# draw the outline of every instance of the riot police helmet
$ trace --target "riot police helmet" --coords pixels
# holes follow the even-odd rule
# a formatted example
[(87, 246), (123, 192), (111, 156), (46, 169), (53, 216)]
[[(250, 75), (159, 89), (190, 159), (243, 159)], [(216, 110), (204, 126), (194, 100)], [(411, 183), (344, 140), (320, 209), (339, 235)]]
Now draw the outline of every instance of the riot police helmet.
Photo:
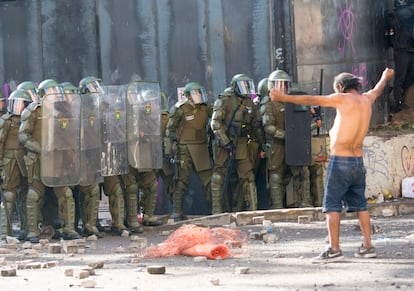
[(17, 89), (22, 89), (26, 91), (31, 97), (32, 101), (39, 101), (40, 98), (38, 94), (37, 93), (37, 89), (35, 83), (31, 81), (23, 81), (25, 82), (21, 82), (17, 87)]
[(55, 80), (51, 79), (46, 79), (39, 84), (37, 91), (40, 98), (44, 98), (45, 95), (52, 94), (62, 94), (63, 92), (62, 88)]
[(283, 88), (286, 92), (289, 88), (291, 80), (289, 75), (284, 71), (279, 69), (274, 71), (269, 75), (268, 80), (268, 88), (269, 92), (272, 88), (279, 88), (279, 89)]
[(233, 77), (230, 83), (230, 84), (235, 94), (239, 96), (244, 97), (251, 98), (251, 94), (255, 94), (255, 86), (253, 80), (248, 76), (244, 74), (238, 74), (234, 76)]
[(79, 88), (75, 86), (70, 82), (63, 82), (59, 84), (62, 88), (64, 93), (67, 94), (78, 94), (79, 92)]
[(264, 97), (269, 95), (268, 82), (268, 78), (263, 78), (258, 84), (258, 92), (260, 97)]
[(189, 100), (194, 104), (206, 103), (207, 100), (205, 88), (200, 85), (199, 83), (195, 82), (190, 82), (185, 85), (183, 92), (188, 99)]
[(101, 86), (100, 83), (100, 79), (97, 78), (93, 76), (88, 76), (79, 81), (79, 89), (81, 94), (94, 93), (104, 93), (104, 91)]
[(233, 87), (228, 87), (222, 92), (225, 93), (233, 93), (234, 92), (232, 88)]
[(15, 89), (10, 95), (8, 99), (7, 110), (10, 114), (18, 115), (22, 115), (21, 114), (26, 107), (32, 102), (32, 98), (28, 92), (22, 89)]

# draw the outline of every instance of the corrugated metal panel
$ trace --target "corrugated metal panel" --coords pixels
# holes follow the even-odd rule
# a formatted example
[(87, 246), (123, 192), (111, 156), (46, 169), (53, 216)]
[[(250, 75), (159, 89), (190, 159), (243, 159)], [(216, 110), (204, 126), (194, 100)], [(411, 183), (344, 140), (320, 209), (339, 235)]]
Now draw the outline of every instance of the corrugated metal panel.
[(156, 0), (116, 0), (82, 1), (28, 0), (11, 2), (0, 2), (0, 82), (31, 80), (38, 82), (46, 78), (54, 78), (58, 81), (70, 81), (75, 84), (86, 75), (97, 75), (107, 85), (125, 83), (137, 78), (160, 81), (162, 89), (170, 96), (170, 106), (176, 97), (176, 89), (189, 81), (198, 81), (208, 89), (211, 103), (226, 87), (234, 74), (241, 73), (248, 74), (258, 82), (276, 68), (284, 69), (299, 82), (319, 82), (320, 69), (324, 69), (324, 93), (329, 93), (331, 79), (340, 69), (360, 73), (367, 77), (367, 88), (374, 83), (386, 59), (382, 36), (383, 11), (386, 0), (376, 1), (336, 0), (332, 1), (314, 0)]

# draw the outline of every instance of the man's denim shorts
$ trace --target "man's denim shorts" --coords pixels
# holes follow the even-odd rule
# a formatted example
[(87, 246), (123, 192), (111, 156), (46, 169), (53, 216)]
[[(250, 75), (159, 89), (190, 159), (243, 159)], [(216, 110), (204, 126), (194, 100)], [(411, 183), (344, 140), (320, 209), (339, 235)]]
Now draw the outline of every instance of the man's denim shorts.
[(362, 157), (346, 157), (330, 156), (329, 163), (327, 168), (325, 188), (323, 203), (323, 212), (341, 212), (344, 207), (347, 212), (363, 211), (368, 209), (365, 195), (366, 179), (366, 170), (364, 166)]

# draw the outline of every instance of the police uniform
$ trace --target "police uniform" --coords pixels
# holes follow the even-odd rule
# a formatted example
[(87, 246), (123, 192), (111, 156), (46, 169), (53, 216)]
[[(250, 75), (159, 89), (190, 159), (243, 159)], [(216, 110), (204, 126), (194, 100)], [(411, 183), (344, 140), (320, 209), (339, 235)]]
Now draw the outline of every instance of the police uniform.
[[(241, 198), (245, 209), (250, 210), (257, 210), (257, 191), (253, 169), (252, 160), (249, 153), (248, 142), (251, 137), (263, 144), (263, 132), (261, 124), (259, 111), (251, 99), (246, 92), (235, 91), (236, 83), (240, 81), (252, 81), (242, 73), (233, 77), (231, 84), (234, 89), (223, 92), (215, 102), (211, 122), (211, 126), (216, 140), (215, 163), (211, 184), (212, 213), (214, 214), (223, 212), (224, 206), (221, 201), (226, 201), (225, 197), (227, 193), (223, 193), (223, 185), (225, 180), (231, 177), (226, 177), (230, 172), (227, 168), (230, 159), (229, 150), (236, 153), (234, 159), (240, 186), (244, 191)], [(237, 201), (231, 201), (234, 199), (228, 199), (230, 204), (227, 207), (232, 210)]]
[(175, 164), (178, 171), (177, 181), (173, 181), (174, 185), (173, 195), (172, 218), (178, 220), (183, 218), (183, 197), (188, 188), (190, 174), (194, 170), (199, 177), (206, 193), (210, 193), (211, 177), (211, 162), (208, 148), (206, 131), (208, 120), (212, 110), (206, 103), (201, 103), (195, 104), (188, 99), (184, 99), (175, 104), (170, 113), (165, 136), (165, 156), (172, 157), (174, 138), (176, 138), (176, 150), (177, 152)]

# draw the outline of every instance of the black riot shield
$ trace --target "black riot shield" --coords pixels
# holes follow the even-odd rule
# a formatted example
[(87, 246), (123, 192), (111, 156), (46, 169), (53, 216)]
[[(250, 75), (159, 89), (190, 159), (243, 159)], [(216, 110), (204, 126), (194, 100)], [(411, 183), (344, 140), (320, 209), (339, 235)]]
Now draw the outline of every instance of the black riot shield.
[[(285, 112), (285, 156), (286, 164), (290, 166), (304, 166), (311, 165), (311, 116), (309, 106), (296, 105), (291, 103), (286, 103)], [(290, 95), (306, 95), (307, 93), (297, 91), (299, 92), (291, 92)]]

